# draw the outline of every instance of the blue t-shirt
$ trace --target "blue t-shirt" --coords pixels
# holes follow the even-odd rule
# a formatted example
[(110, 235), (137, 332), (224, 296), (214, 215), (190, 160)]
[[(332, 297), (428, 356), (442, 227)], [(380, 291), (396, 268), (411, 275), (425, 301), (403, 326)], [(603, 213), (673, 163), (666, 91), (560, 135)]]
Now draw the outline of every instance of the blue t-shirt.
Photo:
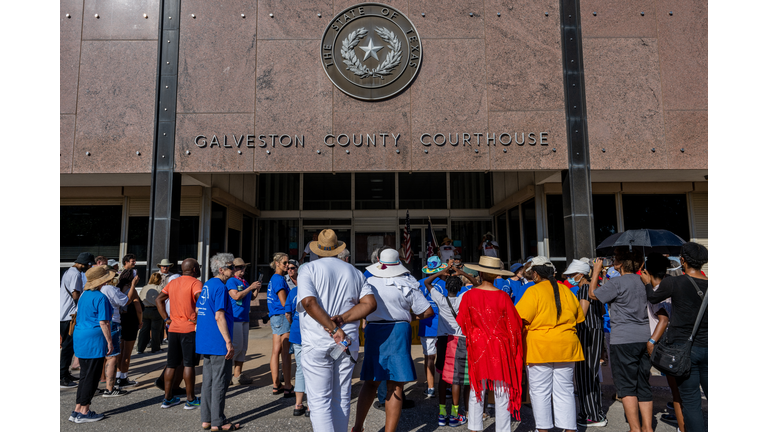
[(89, 359), (102, 358), (107, 355), (108, 345), (100, 325), (100, 321), (106, 321), (110, 324), (113, 312), (113, 308), (108, 299), (104, 294), (97, 290), (86, 290), (81, 295), (78, 301), (78, 306), (75, 330), (73, 334), (73, 345), (75, 354), (78, 358)]
[[(234, 319), (235, 322), (249, 322), (250, 302), (251, 302), (252, 292), (248, 292), (248, 294), (243, 298), (239, 300), (235, 300), (230, 297)], [(232, 290), (241, 291), (245, 290), (248, 286), (247, 282), (231, 276), (226, 283), (227, 290)]]
[(494, 279), (494, 281), (493, 285), (498, 289), (505, 292), (507, 295), (511, 295), (511, 288), (509, 282), (511, 280), (506, 280), (502, 278), (496, 278), (498, 279)]
[(200, 354), (215, 355), (227, 355), (226, 343), (217, 325), (215, 317), (216, 312), (220, 310), (224, 310), (228, 330), (231, 338), (233, 334), (234, 321), (232, 307), (231, 297), (229, 296), (227, 286), (216, 276), (205, 283), (195, 306), (198, 308), (197, 318), (196, 339), (196, 353)]
[(373, 276), (368, 270), (365, 270), (364, 273), (363, 272), (365, 278), (367, 279)]
[(285, 308), (281, 303), (277, 293), (284, 289), (287, 295), (290, 289), (285, 280), (284, 276), (274, 274), (271, 278), (268, 286), (267, 295), (267, 299), (269, 315), (272, 316), (285, 313)]
[[(427, 278), (421, 279), (419, 288), (429, 302), (434, 312), (434, 316), (419, 321), (419, 337), (438, 337), (438, 320), (439, 310), (437, 305), (433, 300), (424, 283)], [(445, 283), (442, 279), (438, 278), (433, 281), (432, 286), (447, 298), (448, 294), (445, 288)]]
[(297, 288), (295, 287), (289, 291), (285, 306), (285, 314), (290, 313), (292, 320), (290, 330), (289, 342), (293, 344), (302, 344), (300, 329), (299, 316), (296, 312), (297, 302)]
[(533, 282), (528, 282), (527, 284), (523, 284), (522, 281), (516, 281), (508, 278), (508, 283), (510, 287), (510, 296), (512, 299), (515, 306), (520, 300), (524, 294), (528, 287), (535, 285)]

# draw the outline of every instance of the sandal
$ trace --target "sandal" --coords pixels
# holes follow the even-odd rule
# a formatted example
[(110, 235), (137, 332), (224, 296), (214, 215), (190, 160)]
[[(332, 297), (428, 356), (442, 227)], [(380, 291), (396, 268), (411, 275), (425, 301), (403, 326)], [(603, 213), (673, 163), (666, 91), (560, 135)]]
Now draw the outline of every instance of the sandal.
[(211, 428), (211, 426), (209, 422), (208, 426), (202, 426), (202, 429), (205, 430), (210, 430)]
[(284, 389), (283, 389), (282, 385), (277, 388), (274, 388), (273, 386), (272, 392), (273, 396), (278, 396), (284, 393)]
[(284, 398), (288, 398), (295, 397), (295, 388), (293, 387), (289, 390), (284, 390)]
[(231, 427), (224, 429), (226, 428), (220, 427), (216, 427), (216, 429), (212, 429), (215, 427), (210, 428), (212, 432), (227, 431), (232, 431), (241, 429), (241, 428), (240, 424), (231, 424), (230, 422), (229, 426)]

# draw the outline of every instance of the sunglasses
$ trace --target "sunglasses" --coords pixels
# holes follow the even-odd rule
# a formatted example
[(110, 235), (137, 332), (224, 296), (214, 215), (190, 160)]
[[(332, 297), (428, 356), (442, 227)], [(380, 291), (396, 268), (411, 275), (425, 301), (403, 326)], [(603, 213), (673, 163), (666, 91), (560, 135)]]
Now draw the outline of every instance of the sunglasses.
[(288, 267), (287, 270), (297, 270), (297, 267), (291, 266), (292, 267)]
[(234, 269), (237, 270), (241, 270), (245, 269), (245, 266), (235, 266)]
[(236, 267), (232, 264), (228, 265), (227, 264), (224, 268), (231, 270), (235, 270)]

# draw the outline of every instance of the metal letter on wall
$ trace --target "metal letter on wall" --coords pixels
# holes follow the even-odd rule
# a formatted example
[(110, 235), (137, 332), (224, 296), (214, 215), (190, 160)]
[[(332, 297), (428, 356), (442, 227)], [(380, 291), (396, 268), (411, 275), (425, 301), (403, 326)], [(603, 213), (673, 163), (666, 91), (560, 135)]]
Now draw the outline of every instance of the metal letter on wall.
[(174, 263), (178, 261), (181, 181), (181, 174), (174, 171), (176, 115), (176, 93), (178, 78), (178, 71), (180, 0), (161, 0), (160, 5), (157, 80), (155, 111), (155, 133), (153, 143), (153, 157), (150, 196), (150, 208), (147, 273), (147, 281), (152, 272), (157, 271), (157, 263), (164, 258), (169, 258)]
[(563, 65), (567, 127), (568, 169), (561, 172), (563, 199), (566, 254), (568, 261), (581, 257), (592, 257), (595, 252), (595, 245), (589, 151), (587, 132), (586, 97), (584, 85), (584, 75), (580, 18), (580, 0), (560, 0), (562, 60)]
[(347, 95), (364, 100), (379, 100), (391, 97), (401, 92), (415, 79), (422, 62), (422, 47), (421, 40), (413, 24), (404, 14), (390, 6), (376, 3), (362, 3), (347, 8), (334, 17), (325, 30), (321, 42), (321, 64), (327, 75), (334, 85)]

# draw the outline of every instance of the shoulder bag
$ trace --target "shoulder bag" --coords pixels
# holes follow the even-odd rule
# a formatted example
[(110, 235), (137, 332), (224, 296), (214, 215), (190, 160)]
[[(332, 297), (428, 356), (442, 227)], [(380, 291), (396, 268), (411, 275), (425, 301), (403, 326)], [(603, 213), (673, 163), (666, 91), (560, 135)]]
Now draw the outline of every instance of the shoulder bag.
[(708, 290), (706, 294), (702, 292), (690, 276), (686, 276), (693, 285), (699, 296), (703, 298), (692, 333), (685, 343), (681, 344), (674, 344), (670, 343), (666, 331), (663, 338), (652, 351), (651, 362), (654, 367), (665, 374), (676, 377), (686, 377), (690, 372), (691, 363), (690, 356), (692, 344), (707, 306), (708, 300)]
[[(77, 313), (73, 314), (70, 314), (71, 318), (69, 326), (68, 333), (71, 337), (73, 334), (76, 323), (76, 317)], [(77, 301), (72, 294), (65, 285), (65, 289), (68, 293), (72, 299), (75, 305), (77, 305)]]

